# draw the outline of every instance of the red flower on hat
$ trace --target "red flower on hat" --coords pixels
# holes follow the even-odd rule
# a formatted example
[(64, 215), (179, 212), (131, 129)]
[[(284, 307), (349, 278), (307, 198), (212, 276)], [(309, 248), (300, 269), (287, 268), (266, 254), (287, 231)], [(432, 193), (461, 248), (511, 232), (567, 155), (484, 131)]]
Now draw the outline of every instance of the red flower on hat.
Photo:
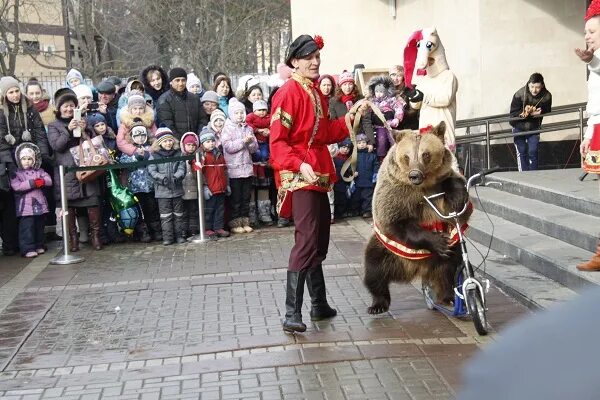
[(588, 9), (585, 17), (585, 21), (587, 21), (592, 18), (596, 16), (600, 15), (600, 1), (594, 0), (593, 0)]
[(314, 40), (318, 48), (318, 49), (322, 49), (324, 46), (324, 41), (321, 35), (315, 35), (314, 38)]

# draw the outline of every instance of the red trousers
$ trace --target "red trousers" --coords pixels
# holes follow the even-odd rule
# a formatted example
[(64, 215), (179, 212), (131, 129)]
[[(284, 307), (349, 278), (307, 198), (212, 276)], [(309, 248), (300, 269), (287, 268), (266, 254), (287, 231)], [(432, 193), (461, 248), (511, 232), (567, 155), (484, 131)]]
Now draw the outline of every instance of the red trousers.
[(308, 190), (297, 190), (292, 193), (292, 215), (295, 227), (295, 243), (290, 255), (288, 271), (297, 271), (318, 266), (325, 260), (328, 250), (330, 234), (330, 207), (327, 193)]

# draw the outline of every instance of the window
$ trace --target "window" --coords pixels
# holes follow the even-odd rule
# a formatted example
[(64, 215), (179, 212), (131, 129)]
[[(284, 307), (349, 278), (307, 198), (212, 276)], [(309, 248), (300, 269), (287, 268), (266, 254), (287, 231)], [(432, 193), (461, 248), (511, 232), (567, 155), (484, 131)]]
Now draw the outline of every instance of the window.
[(24, 41), (22, 42), (23, 48), (23, 54), (36, 55), (40, 53), (40, 45), (39, 41)]

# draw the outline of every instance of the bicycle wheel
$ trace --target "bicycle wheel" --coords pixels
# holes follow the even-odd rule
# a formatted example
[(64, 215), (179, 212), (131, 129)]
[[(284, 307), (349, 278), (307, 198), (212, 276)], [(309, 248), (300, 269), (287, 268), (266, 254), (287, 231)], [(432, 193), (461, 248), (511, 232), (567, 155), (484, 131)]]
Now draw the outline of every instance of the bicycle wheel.
[(469, 313), (471, 315), (475, 328), (479, 335), (484, 336), (488, 334), (486, 313), (480, 292), (476, 289), (470, 289), (466, 294)]

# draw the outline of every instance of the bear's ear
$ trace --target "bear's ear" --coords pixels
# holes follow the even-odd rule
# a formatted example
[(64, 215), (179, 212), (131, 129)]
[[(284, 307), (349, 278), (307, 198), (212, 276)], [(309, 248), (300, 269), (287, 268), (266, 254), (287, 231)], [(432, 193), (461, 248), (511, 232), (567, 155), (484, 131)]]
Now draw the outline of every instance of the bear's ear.
[(437, 126), (433, 127), (433, 129), (431, 133), (435, 135), (444, 143), (446, 128), (446, 123), (442, 120)]
[(401, 141), (405, 134), (409, 133), (413, 133), (412, 132), (411, 130), (392, 130), (392, 136), (394, 140), (395, 143), (397, 143)]

